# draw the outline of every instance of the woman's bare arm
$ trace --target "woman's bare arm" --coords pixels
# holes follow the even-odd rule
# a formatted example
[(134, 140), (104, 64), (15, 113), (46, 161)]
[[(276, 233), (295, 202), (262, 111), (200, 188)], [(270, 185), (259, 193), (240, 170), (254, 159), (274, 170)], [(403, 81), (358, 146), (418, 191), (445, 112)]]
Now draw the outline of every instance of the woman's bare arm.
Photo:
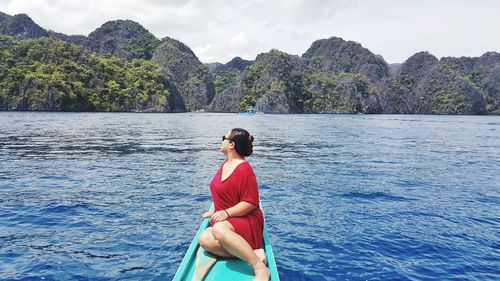
[[(226, 220), (231, 217), (236, 217), (243, 216), (249, 213), (257, 207), (257, 205), (242, 201), (236, 205), (230, 208), (213, 213), (210, 217), (211, 222), (213, 223)], [(209, 211), (203, 214), (207, 214), (208, 216)]]
[(226, 211), (229, 215), (231, 217), (237, 217), (244, 216), (254, 210), (257, 206), (256, 204), (253, 204), (243, 201), (230, 208), (226, 209)]

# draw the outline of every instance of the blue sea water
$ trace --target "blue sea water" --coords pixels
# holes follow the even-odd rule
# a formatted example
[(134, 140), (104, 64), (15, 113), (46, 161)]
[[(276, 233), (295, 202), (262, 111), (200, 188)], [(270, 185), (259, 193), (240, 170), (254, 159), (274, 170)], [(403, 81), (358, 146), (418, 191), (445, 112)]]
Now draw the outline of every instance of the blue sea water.
[(346, 115), (268, 115), (242, 116), (234, 114), (187, 113), (181, 114), (69, 113), (0, 112), (0, 280), (171, 280), (201, 221), (200, 216), (210, 205), (209, 182), (224, 159), (219, 150), (221, 136), (231, 127), (245, 127), (255, 135), (254, 155), (248, 158), (256, 173), (271, 240), (282, 280), (500, 280), (500, 117), (486, 116)]

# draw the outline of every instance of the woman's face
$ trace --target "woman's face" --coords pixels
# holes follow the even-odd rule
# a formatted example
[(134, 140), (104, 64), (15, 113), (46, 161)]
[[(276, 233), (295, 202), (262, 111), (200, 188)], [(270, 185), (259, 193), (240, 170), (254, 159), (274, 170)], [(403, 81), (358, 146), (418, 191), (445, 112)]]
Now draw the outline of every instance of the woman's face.
[(234, 144), (228, 139), (231, 133), (231, 130), (230, 130), (224, 135), (225, 137), (226, 138), (222, 141), (220, 150), (223, 154), (227, 155), (231, 148), (234, 147)]

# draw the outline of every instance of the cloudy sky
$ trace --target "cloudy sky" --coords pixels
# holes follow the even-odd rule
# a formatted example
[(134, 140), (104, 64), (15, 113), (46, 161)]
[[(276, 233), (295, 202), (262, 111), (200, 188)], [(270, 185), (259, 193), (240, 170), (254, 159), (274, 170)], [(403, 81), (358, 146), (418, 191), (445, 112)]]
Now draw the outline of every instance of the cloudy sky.
[(138, 22), (160, 39), (167, 36), (177, 39), (190, 46), (202, 62), (226, 62), (236, 56), (252, 60), (260, 53), (276, 48), (291, 54), (302, 55), (314, 40), (335, 36), (358, 42), (375, 53), (382, 55), (388, 63), (402, 62), (417, 51), (428, 51), (438, 57), (449, 56), (479, 56), (487, 51), (500, 51), (500, 1), (493, 0), (308, 0), (137, 0), (0, 0), (0, 11), (12, 15), (24, 12), (44, 28), (67, 34), (87, 35), (107, 21), (118, 19), (130, 19)]

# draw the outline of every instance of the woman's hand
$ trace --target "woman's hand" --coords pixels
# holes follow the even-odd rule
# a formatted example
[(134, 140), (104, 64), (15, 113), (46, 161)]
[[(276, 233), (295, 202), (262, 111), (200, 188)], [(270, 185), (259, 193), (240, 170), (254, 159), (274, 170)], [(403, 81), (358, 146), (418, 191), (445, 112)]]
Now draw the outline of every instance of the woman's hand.
[(229, 218), (227, 213), (223, 210), (213, 213), (213, 214), (210, 218), (210, 222), (211, 220), (212, 224), (218, 222), (226, 220)]
[(202, 215), (202, 218), (210, 218), (214, 213), (213, 209), (211, 210), (210, 210), (206, 212), (205, 211)]

